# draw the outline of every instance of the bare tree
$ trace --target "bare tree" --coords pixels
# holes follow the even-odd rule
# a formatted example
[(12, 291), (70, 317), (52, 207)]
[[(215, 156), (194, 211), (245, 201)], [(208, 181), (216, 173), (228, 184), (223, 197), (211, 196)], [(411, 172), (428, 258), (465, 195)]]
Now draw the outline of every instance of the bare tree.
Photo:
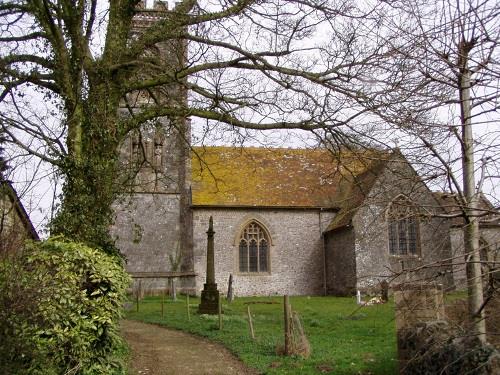
[[(336, 129), (357, 119), (361, 121), (367, 112), (360, 90), (379, 58), (379, 47), (365, 38), (365, 31), (378, 28), (373, 7), (359, 7), (349, 1), (224, 0), (216, 2), (185, 0), (166, 13), (164, 3), (153, 2), (153, 9), (145, 9), (145, 4), (136, 0), (110, 1), (106, 8), (96, 0), (6, 0), (0, 6), (0, 24), (2, 28), (0, 56), (0, 99), (2, 107), (0, 123), (8, 138), (21, 154), (33, 155), (55, 166), (64, 178), (62, 207), (52, 224), (52, 230), (114, 252), (108, 233), (117, 172), (118, 146), (131, 131), (157, 118), (168, 118), (173, 127), (182, 128), (186, 117), (196, 117), (234, 128), (253, 129), (312, 129), (324, 127)], [(126, 117), (120, 108), (129, 109)], [(160, 52), (169, 51), (168, 59)]]
[(3, 179), (3, 174), (8, 168), (8, 167), (7, 163), (3, 154), (4, 150), (3, 144), (5, 140), (3, 133), (0, 128), (0, 179)]
[(500, 9), (495, 1), (458, 1), (444, 0), (436, 2), (401, 0), (392, 3), (393, 10), (381, 17), (387, 27), (384, 34), (386, 43), (391, 51), (391, 58), (377, 80), (378, 97), (374, 99), (391, 103), (380, 116), (389, 123), (395, 125), (394, 136), (400, 140), (399, 146), (417, 163), (424, 163), (429, 183), (455, 193), (458, 199), (459, 212), (449, 212), (450, 216), (460, 216), (465, 220), (464, 241), (466, 260), (469, 315), (474, 322), (473, 331), (482, 341), (486, 340), (483, 290), (481, 272), (479, 220), (493, 213), (492, 207), (479, 206), (479, 202), (486, 183), (493, 189), (498, 178), (498, 123), (500, 68)]

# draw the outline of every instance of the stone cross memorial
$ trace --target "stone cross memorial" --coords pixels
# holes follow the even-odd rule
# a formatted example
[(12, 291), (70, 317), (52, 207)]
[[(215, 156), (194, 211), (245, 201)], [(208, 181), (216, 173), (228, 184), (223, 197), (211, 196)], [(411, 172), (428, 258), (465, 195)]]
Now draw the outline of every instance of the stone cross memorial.
[(204, 288), (201, 294), (201, 302), (197, 311), (201, 314), (218, 314), (219, 296), (219, 292), (217, 289), (217, 285), (215, 282), (214, 250), (214, 240), (213, 219), (210, 215), (209, 226), (207, 233), (207, 260), (206, 283), (204, 284)]

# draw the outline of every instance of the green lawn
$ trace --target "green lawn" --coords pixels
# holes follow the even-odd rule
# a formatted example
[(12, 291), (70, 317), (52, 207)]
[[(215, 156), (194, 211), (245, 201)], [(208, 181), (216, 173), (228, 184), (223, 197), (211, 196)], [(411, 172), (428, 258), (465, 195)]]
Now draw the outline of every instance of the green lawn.
[[(161, 297), (148, 297), (141, 301), (139, 313), (134, 305), (132, 311), (126, 312), (126, 318), (159, 324), (204, 336), (221, 343), (238, 356), (248, 365), (266, 374), (316, 374), (327, 373), (339, 375), (344, 374), (371, 374), (388, 375), (397, 373), (395, 326), (394, 319), (394, 307), (392, 303), (361, 308), (353, 316), (348, 316), (358, 308), (353, 298), (316, 297), (290, 297), (292, 308), (300, 314), (311, 348), (311, 355), (306, 359), (299, 357), (286, 357), (276, 354), (276, 348), (283, 343), (283, 312), (282, 297), (237, 298), (231, 305), (223, 301), (224, 317), (224, 326), (222, 331), (218, 330), (218, 316), (197, 315), (196, 311), (199, 302), (198, 298), (190, 298), (192, 320), (188, 321), (185, 296), (180, 296), (177, 302), (165, 299), (165, 317), (161, 318)], [(246, 302), (256, 301), (277, 302), (276, 304), (250, 304), (256, 338), (252, 340), (249, 333)]]

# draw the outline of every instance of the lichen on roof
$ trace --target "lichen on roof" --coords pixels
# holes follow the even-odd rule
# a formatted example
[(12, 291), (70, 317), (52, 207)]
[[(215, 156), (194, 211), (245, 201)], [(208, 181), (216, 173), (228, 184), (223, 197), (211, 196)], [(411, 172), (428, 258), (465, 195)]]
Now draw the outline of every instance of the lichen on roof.
[(213, 147), (194, 147), (192, 154), (192, 197), (194, 206), (234, 206), (271, 207), (289, 207), (306, 208), (310, 207), (333, 208), (342, 208), (352, 199), (353, 187), (360, 178), (364, 178), (387, 153), (371, 150), (357, 151), (345, 151), (341, 153), (335, 153), (325, 149), (312, 149)]

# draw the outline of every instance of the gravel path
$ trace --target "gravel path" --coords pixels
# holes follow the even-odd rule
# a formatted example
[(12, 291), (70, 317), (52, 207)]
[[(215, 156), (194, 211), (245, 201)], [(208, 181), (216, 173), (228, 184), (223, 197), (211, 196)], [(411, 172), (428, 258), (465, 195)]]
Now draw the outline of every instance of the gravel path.
[(212, 375), (255, 374), (225, 348), (208, 340), (178, 331), (164, 328), (159, 326), (124, 319), (121, 323), (121, 332), (131, 348), (131, 366), (133, 370), (132, 374), (149, 375), (190, 375)]

